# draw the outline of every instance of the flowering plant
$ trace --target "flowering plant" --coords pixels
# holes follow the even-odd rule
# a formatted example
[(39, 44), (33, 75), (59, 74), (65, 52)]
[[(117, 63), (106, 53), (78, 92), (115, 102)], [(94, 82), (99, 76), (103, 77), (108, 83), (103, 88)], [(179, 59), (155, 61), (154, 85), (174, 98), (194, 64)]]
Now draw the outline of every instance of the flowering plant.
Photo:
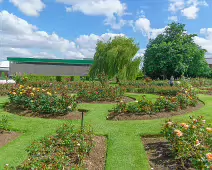
[(189, 160), (195, 168), (198, 169), (210, 170), (212, 167), (212, 128), (207, 125), (205, 120), (201, 116), (196, 119), (192, 117), (190, 117), (190, 121), (186, 123), (176, 123), (170, 120), (165, 123), (162, 129), (162, 132), (165, 137), (168, 141), (170, 143), (172, 151), (176, 157), (177, 161), (179, 159), (182, 164), (184, 167)]
[(192, 106), (192, 107), (196, 106), (198, 102), (198, 98), (195, 92), (190, 89), (182, 89), (182, 91), (178, 93), (175, 97), (167, 96), (160, 96), (159, 99), (158, 97), (154, 103), (148, 100), (147, 100), (145, 96), (141, 97), (143, 98), (137, 102), (133, 103), (125, 104), (124, 106), (120, 101), (114, 109), (114, 112), (118, 113), (139, 113), (152, 114), (160, 112), (164, 112), (176, 111), (178, 110), (187, 108), (188, 106)]
[(65, 114), (69, 111), (73, 111), (76, 107), (76, 97), (74, 96), (69, 96), (65, 94), (57, 94), (57, 92), (55, 92), (48, 90), (39, 88), (31, 87), (32, 86), (16, 85), (18, 86), (14, 86), (9, 94), (9, 99), (10, 103), (17, 107), (24, 109), (30, 110), (41, 114)]
[(29, 158), (20, 166), (16, 168), (19, 169), (53, 169), (57, 170), (72, 169), (85, 169), (84, 165), (84, 161), (93, 147), (94, 147), (93, 136), (93, 131), (89, 128), (85, 128), (82, 132), (81, 130), (77, 130), (71, 125), (64, 124), (56, 131), (56, 135), (44, 138), (38, 141), (33, 142), (32, 145), (27, 148)]

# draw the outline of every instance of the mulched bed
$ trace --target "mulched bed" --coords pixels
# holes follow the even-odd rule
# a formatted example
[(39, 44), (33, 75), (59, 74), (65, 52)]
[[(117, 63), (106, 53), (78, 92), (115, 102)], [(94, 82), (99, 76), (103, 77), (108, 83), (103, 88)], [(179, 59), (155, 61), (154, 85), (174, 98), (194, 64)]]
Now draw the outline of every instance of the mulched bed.
[(6, 145), (10, 142), (14, 140), (20, 136), (20, 134), (15, 132), (11, 132), (3, 131), (4, 132), (0, 133), (0, 148)]
[[(10, 104), (4, 107), (5, 111), (15, 114), (16, 114), (20, 116), (30, 117), (34, 117), (50, 119), (68, 120), (80, 120), (82, 116), (82, 113), (78, 111), (70, 112), (64, 115), (61, 115), (57, 116), (59, 115), (49, 114), (44, 114), (34, 113), (29, 110), (21, 109), (20, 108), (18, 109), (14, 106)], [(84, 114), (85, 117), (87, 111)]]
[(107, 140), (106, 137), (100, 136), (96, 136), (95, 138), (94, 136), (95, 147), (94, 147), (89, 155), (89, 156), (85, 161), (86, 166), (88, 170), (103, 170), (105, 169), (106, 155), (107, 148), (106, 141)]
[[(87, 104), (115, 104), (118, 102), (114, 101), (98, 101), (86, 102), (82, 101), (84, 102), (80, 102), (78, 103)], [(126, 103), (133, 102), (135, 101), (135, 99), (128, 97), (124, 96), (122, 99), (122, 101)]]
[(176, 161), (170, 149), (170, 145), (168, 143), (164, 138), (160, 137), (143, 137), (142, 140), (143, 143), (147, 154), (148, 155), (149, 163), (151, 167), (152, 170), (185, 170), (185, 169), (190, 170), (194, 170), (196, 169), (192, 168), (190, 163), (188, 161), (188, 164), (183, 168), (179, 161)]
[(201, 103), (200, 103), (195, 107), (189, 107), (186, 109), (177, 111), (169, 112), (163, 112), (157, 113), (153, 115), (149, 115), (145, 114), (146, 115), (141, 115), (141, 113), (135, 114), (137, 113), (122, 113), (118, 114), (113, 112), (110, 113), (108, 117), (108, 120), (118, 120), (116, 121), (125, 120), (147, 120), (163, 118), (168, 118), (173, 116), (182, 115), (188, 113), (190, 113), (196, 111), (200, 109), (205, 105)]

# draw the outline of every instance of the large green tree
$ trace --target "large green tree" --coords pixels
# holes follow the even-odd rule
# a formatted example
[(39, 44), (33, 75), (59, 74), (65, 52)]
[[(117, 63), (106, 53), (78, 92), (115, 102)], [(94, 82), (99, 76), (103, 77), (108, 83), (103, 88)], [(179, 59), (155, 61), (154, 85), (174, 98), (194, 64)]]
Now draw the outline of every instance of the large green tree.
[(210, 72), (210, 69), (204, 57), (206, 51), (196, 44), (193, 39), (197, 34), (188, 34), (185, 29), (185, 25), (183, 24), (173, 22), (173, 23), (169, 24), (163, 33), (158, 35), (155, 39), (151, 39), (148, 44), (144, 56), (144, 65), (143, 69), (146, 75), (152, 78), (169, 78), (173, 75), (175, 77), (179, 77), (182, 75), (194, 77), (201, 76), (209, 76)]
[(141, 62), (141, 58), (140, 57), (134, 58), (137, 53), (139, 49), (139, 45), (134, 42), (134, 39), (129, 38), (122, 36), (118, 36), (106, 42), (100, 41), (97, 43), (96, 52), (94, 56), (94, 63), (90, 71), (90, 76), (95, 77), (100, 74), (102, 74), (107, 75), (109, 79), (112, 78), (116, 77), (117, 81), (126, 79), (131, 80), (135, 79), (139, 71), (139, 67)]

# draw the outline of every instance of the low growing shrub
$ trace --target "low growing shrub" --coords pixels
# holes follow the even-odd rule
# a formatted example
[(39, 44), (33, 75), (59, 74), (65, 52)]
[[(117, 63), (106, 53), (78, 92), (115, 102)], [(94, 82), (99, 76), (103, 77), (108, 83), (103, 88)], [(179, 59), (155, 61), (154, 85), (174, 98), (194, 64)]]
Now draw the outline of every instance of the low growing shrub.
[(176, 159), (180, 161), (183, 167), (190, 161), (194, 168), (200, 170), (211, 170), (212, 168), (212, 128), (204, 122), (206, 122), (201, 116), (196, 119), (192, 117), (188, 123), (176, 123), (170, 120), (165, 123), (162, 129), (163, 134), (170, 144), (171, 145), (171, 149), (176, 158)]
[(48, 137), (43, 138), (42, 140), (33, 142), (27, 149), (28, 155), (28, 159), (20, 166), (16, 169), (28, 170), (35, 169), (45, 170), (43, 169), (53, 169), (57, 170), (72, 169), (85, 169), (84, 164), (84, 160), (88, 155), (91, 150), (94, 146), (93, 137), (93, 133), (91, 129), (87, 128), (82, 131), (81, 130), (77, 130), (71, 125), (64, 124), (56, 131), (56, 135)]
[(91, 87), (85, 88), (85, 87), (79, 90), (78, 89), (77, 98), (80, 101), (90, 102), (93, 101), (114, 101), (119, 99), (124, 95), (125, 89), (121, 87), (114, 87), (110, 86), (106, 87), (98, 86), (93, 87), (95, 88)]
[(133, 103), (131, 103), (127, 104), (121, 101), (120, 101), (114, 109), (113, 111), (116, 113), (137, 113), (150, 114), (154, 114), (160, 112), (165, 112), (176, 111), (178, 110), (187, 108), (189, 106), (196, 106), (198, 102), (198, 98), (195, 92), (191, 89), (187, 90), (184, 89), (175, 96), (160, 96), (159, 99), (158, 97), (154, 103), (149, 100), (148, 100), (144, 95), (140, 101)]
[(69, 111), (73, 111), (76, 107), (76, 97), (74, 96), (69, 96), (65, 94), (57, 94), (55, 90), (55, 92), (46, 90), (46, 89), (37, 88), (29, 86), (18, 85), (13, 87), (13, 88), (9, 94), (9, 98), (10, 104), (12, 104), (18, 108), (20, 108), (30, 110), (37, 113), (44, 114), (65, 114)]
[(0, 116), (0, 134), (3, 133), (4, 130), (9, 130), (9, 124), (7, 116), (3, 115), (4, 116)]

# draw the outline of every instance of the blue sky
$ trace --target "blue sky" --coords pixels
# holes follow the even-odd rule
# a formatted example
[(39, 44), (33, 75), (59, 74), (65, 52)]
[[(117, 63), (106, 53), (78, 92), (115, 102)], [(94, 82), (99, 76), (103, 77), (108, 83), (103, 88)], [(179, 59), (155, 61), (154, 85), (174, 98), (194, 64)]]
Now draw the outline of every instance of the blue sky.
[(107, 41), (110, 37), (114, 37), (118, 35), (130, 37), (134, 38), (140, 45), (141, 49), (138, 54), (142, 56), (148, 42), (149, 38), (154, 38), (165, 29), (168, 23), (175, 21), (186, 24), (187, 33), (195, 33), (199, 36), (195, 38), (195, 42), (200, 45), (208, 51), (208, 56), (212, 56), (212, 21), (209, 16), (212, 16), (212, 0), (0, 0), (0, 60), (4, 60), (8, 57), (24, 57), (47, 58), (60, 58), (71, 59), (92, 58), (95, 52), (96, 42), (99, 40)]

